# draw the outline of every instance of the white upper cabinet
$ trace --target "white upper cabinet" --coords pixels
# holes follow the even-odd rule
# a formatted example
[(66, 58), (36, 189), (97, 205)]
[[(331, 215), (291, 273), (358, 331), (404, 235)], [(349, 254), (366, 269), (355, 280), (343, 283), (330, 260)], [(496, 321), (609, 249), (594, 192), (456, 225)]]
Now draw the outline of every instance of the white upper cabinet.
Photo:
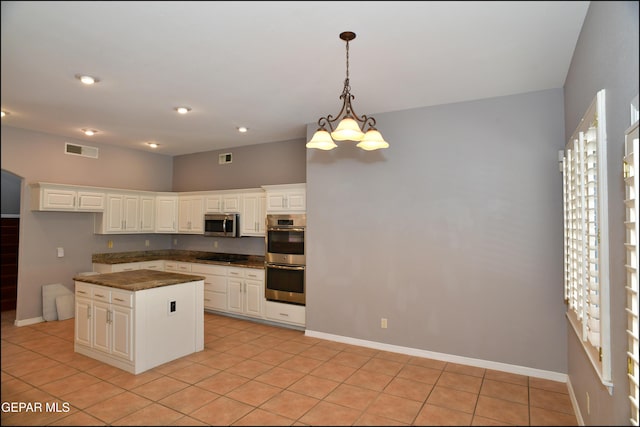
[(156, 224), (155, 219), (156, 210), (155, 209), (156, 198), (155, 195), (142, 195), (139, 200), (140, 202), (140, 213), (139, 222), (140, 224), (139, 231), (143, 233), (154, 233)]
[(264, 191), (260, 190), (255, 192), (250, 192), (243, 194), (242, 207), (242, 211), (240, 217), (240, 236), (264, 236), (265, 234), (266, 197)]
[(306, 184), (269, 185), (261, 187), (266, 191), (266, 213), (273, 213), (306, 212)]
[(156, 207), (155, 224), (155, 233), (176, 233), (177, 231), (178, 194), (174, 195), (157, 195), (155, 203)]
[(95, 233), (100, 234), (105, 234), (118, 233), (122, 234), (139, 232), (140, 228), (139, 221), (140, 198), (137, 194), (107, 193), (106, 205), (104, 214), (96, 216)]
[(178, 199), (178, 232), (188, 234), (204, 234), (204, 229), (203, 196), (184, 196), (180, 195)]
[(87, 212), (103, 212), (105, 208), (105, 193), (91, 188), (87, 188), (57, 184), (39, 183), (29, 185), (31, 188), (31, 210), (40, 211), (64, 211)]
[(49, 183), (31, 183), (31, 211), (95, 212), (94, 233), (99, 234), (174, 233), (187, 234), (204, 234), (204, 213), (239, 213), (240, 236), (250, 236), (261, 237), (265, 235), (265, 218), (267, 213), (298, 213), (306, 211), (306, 184), (267, 185), (263, 187), (232, 190), (181, 192), (151, 192), (98, 187), (88, 187)]
[(220, 191), (218, 192), (208, 192), (205, 196), (205, 213), (241, 213), (241, 194), (237, 192)]
[(105, 209), (103, 214), (97, 214), (95, 220), (95, 234), (125, 234), (148, 233), (155, 233), (156, 213), (156, 209), (155, 205), (156, 201), (155, 193), (131, 192), (109, 192), (106, 196), (106, 200)]

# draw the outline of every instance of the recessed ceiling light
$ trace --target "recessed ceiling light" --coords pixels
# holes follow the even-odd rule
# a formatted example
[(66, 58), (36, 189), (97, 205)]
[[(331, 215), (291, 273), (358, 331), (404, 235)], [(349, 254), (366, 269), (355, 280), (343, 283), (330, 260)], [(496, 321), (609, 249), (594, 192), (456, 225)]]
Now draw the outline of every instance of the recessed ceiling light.
[(189, 107), (184, 106), (180, 107), (176, 107), (175, 110), (180, 114), (186, 114), (191, 111), (191, 108)]
[(242, 133), (246, 133), (248, 130), (248, 128), (243, 126), (237, 128), (238, 132)]
[(147, 144), (150, 148), (154, 148), (154, 149), (158, 147), (160, 145), (154, 142), (147, 142)]
[(92, 129), (82, 129), (82, 131), (85, 135), (90, 136), (92, 136), (98, 133), (98, 130)]
[(80, 80), (83, 84), (90, 85), (94, 84), (100, 81), (98, 78), (92, 76), (79, 74), (76, 74), (75, 77)]

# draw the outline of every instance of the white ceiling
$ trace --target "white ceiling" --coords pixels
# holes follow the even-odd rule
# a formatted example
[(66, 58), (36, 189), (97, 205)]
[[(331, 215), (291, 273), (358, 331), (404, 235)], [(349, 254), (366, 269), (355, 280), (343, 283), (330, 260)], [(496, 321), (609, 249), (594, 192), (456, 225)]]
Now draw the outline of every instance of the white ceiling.
[[(307, 137), (305, 126), (328, 114), (337, 115), (346, 71), (345, 44), (338, 36), (343, 31), (354, 31), (358, 37), (350, 43), (350, 80), (356, 114), (373, 114), (562, 87), (589, 2), (585, 1), (459, 2), (404, 2), (400, 1), (348, 2), (149, 1), (25, 2), (1, 1), (1, 109), (11, 112), (1, 124), (87, 141), (147, 150), (146, 141), (157, 141), (160, 154), (176, 155)], [(95, 75), (102, 80), (94, 86), (83, 86), (74, 76), (78, 73)], [(172, 108), (185, 104), (193, 109), (189, 115), (178, 115)], [(80, 128), (93, 128), (101, 131), (91, 138), (82, 135)], [(237, 126), (249, 127), (248, 134), (237, 133)]]

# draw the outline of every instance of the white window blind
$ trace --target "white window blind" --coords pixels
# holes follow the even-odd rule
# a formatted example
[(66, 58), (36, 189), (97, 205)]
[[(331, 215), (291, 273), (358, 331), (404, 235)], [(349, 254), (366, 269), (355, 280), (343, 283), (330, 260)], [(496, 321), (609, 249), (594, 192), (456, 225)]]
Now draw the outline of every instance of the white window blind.
[(602, 382), (611, 389), (610, 358), (609, 310), (608, 227), (606, 173), (605, 91), (600, 90), (566, 145), (562, 165), (563, 170), (564, 254), (564, 294), (567, 305), (567, 317), (581, 341)]
[(640, 153), (638, 143), (638, 121), (626, 132), (625, 142), (624, 170), (625, 192), (625, 249), (626, 253), (625, 266), (626, 270), (627, 316), (627, 337), (628, 341), (627, 360), (627, 370), (629, 381), (629, 396), (631, 408), (630, 424), (638, 426), (639, 420), (639, 329), (638, 325), (639, 315), (639, 303), (638, 264), (639, 248), (638, 239), (639, 235), (638, 206), (639, 201), (638, 192), (639, 187), (638, 168)]

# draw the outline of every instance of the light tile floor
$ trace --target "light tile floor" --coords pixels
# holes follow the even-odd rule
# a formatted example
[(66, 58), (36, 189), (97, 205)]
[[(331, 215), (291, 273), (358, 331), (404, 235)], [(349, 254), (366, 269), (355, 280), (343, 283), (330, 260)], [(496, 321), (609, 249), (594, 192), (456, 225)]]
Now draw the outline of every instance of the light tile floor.
[[(134, 375), (73, 352), (73, 320), (47, 322), (21, 327), (14, 327), (15, 312), (2, 312), (1, 335), (1, 367), (2, 425), (268, 425), (577, 425), (565, 383), (382, 351), (308, 337), (303, 332), (219, 315), (205, 313), (205, 350), (168, 363), (138, 375)], [(18, 404), (31, 405), (20, 410)]]

